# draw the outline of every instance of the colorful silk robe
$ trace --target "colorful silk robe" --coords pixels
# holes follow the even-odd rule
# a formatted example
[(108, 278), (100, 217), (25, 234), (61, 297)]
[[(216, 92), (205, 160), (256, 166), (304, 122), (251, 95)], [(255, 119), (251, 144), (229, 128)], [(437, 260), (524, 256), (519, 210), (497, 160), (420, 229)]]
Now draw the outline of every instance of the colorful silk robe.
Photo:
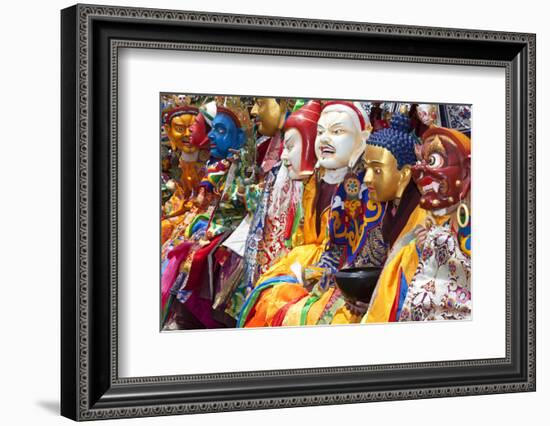
[[(196, 196), (199, 186), (207, 171), (205, 162), (201, 161), (179, 161), (179, 169), (181, 173), (179, 181), (174, 180), (175, 190), (167, 200), (163, 200), (161, 229), (162, 229), (161, 235), (162, 245), (171, 237), (173, 232), (180, 224), (186, 220), (185, 214), (193, 207), (192, 199)], [(162, 187), (166, 188), (166, 183), (162, 182)]]
[[(278, 312), (279, 317), (283, 317), (280, 325), (306, 325), (359, 322), (360, 317), (354, 318), (345, 306), (345, 301), (334, 281), (333, 275), (336, 271), (345, 267), (368, 266), (381, 266), (386, 258), (387, 246), (382, 238), (381, 225), (387, 208), (386, 203), (378, 203), (369, 199), (367, 187), (362, 183), (364, 171), (348, 174), (338, 188), (332, 204), (329, 225), (329, 249), (323, 253), (321, 260), (312, 268), (310, 276), (316, 282), (311, 291), (297, 302), (285, 307), (286, 312)], [(318, 272), (315, 277), (316, 268)]]
[[(330, 237), (329, 250), (324, 252), (320, 262), (310, 269), (317, 282), (307, 296), (286, 306), (277, 313), (281, 325), (347, 324), (361, 322), (361, 315), (353, 314), (345, 304), (345, 300), (336, 286), (332, 276), (336, 270), (348, 267), (383, 267), (391, 240), (410, 231), (419, 223), (424, 221), (425, 213), (418, 205), (418, 193), (412, 182), (406, 190), (398, 208), (392, 203), (376, 203), (369, 199), (367, 187), (362, 183), (364, 172), (359, 170), (354, 174), (350, 173), (339, 187), (334, 198), (329, 225)], [(392, 207), (391, 215), (385, 214)], [(390, 230), (390, 235), (386, 235), (385, 230)], [(340, 263), (334, 263), (339, 257)], [(319, 270), (315, 277), (315, 269)], [(325, 261), (332, 257), (332, 261)]]
[(363, 318), (362, 322), (412, 321), (458, 319), (470, 319), (471, 308), (470, 272), (471, 268), (470, 257), (470, 226), (459, 230), (453, 230), (449, 221), (430, 226), (422, 248), (418, 248), (414, 231), (407, 234), (396, 244), (384, 268), (368, 311)]
[[(162, 270), (161, 287), (164, 317), (166, 320), (170, 306), (168, 302), (170, 294), (184, 303), (190, 296), (192, 291), (185, 289), (190, 276), (189, 272), (196, 253), (201, 253), (208, 250), (202, 247), (198, 242), (204, 237), (209, 226), (213, 219), (214, 212), (220, 207), (220, 198), (227, 193), (226, 189), (227, 183), (233, 184), (236, 165), (226, 160), (221, 160), (209, 164), (205, 175), (200, 184), (204, 191), (193, 200), (193, 206), (187, 213), (172, 233), (171, 237), (164, 243), (161, 252), (161, 266)], [(217, 232), (212, 236), (216, 237), (221, 234)], [(234, 177), (228, 183), (228, 176)]]
[(320, 179), (318, 175), (314, 175), (305, 183), (302, 199), (302, 206), (298, 210), (303, 212), (303, 225), (295, 232), (300, 235), (301, 244), (296, 246), (284, 257), (270, 267), (259, 279), (254, 289), (247, 298), (239, 316), (238, 327), (270, 326), (276, 311), (290, 301), (301, 295), (306, 295), (307, 291), (297, 277), (303, 274), (295, 269), (318, 263), (328, 241), (328, 224), (330, 209), (330, 205), (321, 212), (316, 211), (316, 204)]

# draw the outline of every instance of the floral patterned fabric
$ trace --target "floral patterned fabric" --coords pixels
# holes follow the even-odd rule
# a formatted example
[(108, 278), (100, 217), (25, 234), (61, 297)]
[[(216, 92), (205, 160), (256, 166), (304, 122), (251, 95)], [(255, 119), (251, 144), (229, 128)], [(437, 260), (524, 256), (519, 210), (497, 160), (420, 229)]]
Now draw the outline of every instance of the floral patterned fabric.
[(421, 253), (417, 270), (409, 286), (407, 295), (400, 314), (399, 321), (450, 320), (460, 320), (469, 319), (471, 315), (471, 299), (470, 278), (471, 264), (470, 257), (462, 251), (456, 234), (451, 230), (450, 225), (446, 224), (441, 226), (434, 226), (429, 230)]
[(271, 266), (275, 262), (286, 254), (289, 250), (285, 243), (285, 232), (288, 227), (287, 222), (294, 219), (291, 213), (294, 205), (300, 201), (302, 182), (291, 180), (288, 175), (288, 169), (285, 167), (281, 167), (273, 185), (273, 189), (268, 201), (268, 205), (264, 223), (263, 238), (258, 242), (257, 265), (257, 276), (260, 276), (268, 270)]
[(270, 171), (266, 176), (264, 182), (264, 188), (261, 194), (259, 203), (251, 222), (249, 233), (247, 237), (245, 250), (244, 263), (245, 261), (243, 282), (239, 287), (243, 288), (245, 292), (251, 290), (258, 277), (257, 266), (257, 257), (259, 244), (263, 240), (265, 219), (268, 204), (278, 168)]

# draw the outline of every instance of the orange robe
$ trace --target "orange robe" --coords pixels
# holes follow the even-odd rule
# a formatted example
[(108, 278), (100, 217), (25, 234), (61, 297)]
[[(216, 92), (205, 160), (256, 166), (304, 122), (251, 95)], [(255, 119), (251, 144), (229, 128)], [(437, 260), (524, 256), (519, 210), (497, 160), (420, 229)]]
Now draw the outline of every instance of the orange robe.
[[(290, 302), (305, 296), (309, 293), (295, 275), (296, 268), (295, 264), (299, 264), (301, 269), (318, 262), (328, 241), (328, 224), (330, 209), (330, 204), (321, 212), (317, 213), (316, 208), (318, 184), (318, 177), (314, 175), (305, 184), (302, 200), (303, 212), (303, 244), (295, 247), (283, 258), (276, 263), (264, 273), (258, 281), (253, 291), (246, 302), (239, 320), (239, 326), (254, 327), (271, 326), (275, 315), (278, 311)], [(317, 229), (317, 214), (321, 214), (319, 229)]]

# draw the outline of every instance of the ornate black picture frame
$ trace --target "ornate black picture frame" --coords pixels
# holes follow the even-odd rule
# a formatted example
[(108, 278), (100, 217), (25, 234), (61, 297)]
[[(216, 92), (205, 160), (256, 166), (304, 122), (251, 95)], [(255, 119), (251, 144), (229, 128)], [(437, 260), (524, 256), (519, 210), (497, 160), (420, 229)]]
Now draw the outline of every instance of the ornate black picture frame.
[[(535, 391), (535, 35), (527, 34), (284, 18), (83, 5), (76, 5), (61, 12), (62, 86), (62, 268), (61, 301), (62, 337), (61, 414), (75, 420), (84, 420), (362, 402), (527, 391)], [(117, 350), (117, 125), (117, 52), (120, 47), (177, 50), (189, 50), (350, 59), (500, 67), (506, 72), (506, 206), (506, 354), (505, 358), (353, 367), (335, 367), (179, 376), (119, 378)]]

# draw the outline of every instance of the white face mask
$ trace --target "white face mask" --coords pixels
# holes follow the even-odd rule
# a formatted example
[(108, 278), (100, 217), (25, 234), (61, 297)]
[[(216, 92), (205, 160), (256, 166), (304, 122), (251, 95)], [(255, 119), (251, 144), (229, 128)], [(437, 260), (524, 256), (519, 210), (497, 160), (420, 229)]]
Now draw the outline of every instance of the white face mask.
[(300, 173), (301, 173), (302, 142), (302, 137), (298, 130), (294, 128), (290, 128), (285, 132), (284, 139), (284, 148), (281, 157), (283, 164), (287, 167), (289, 176), (291, 179), (296, 180), (303, 178)]
[(318, 131), (315, 143), (315, 151), (319, 165), (327, 169), (337, 169), (348, 166), (353, 165), (365, 149), (365, 141), (368, 134), (361, 131), (357, 124), (358, 120), (352, 116), (353, 112), (338, 110), (332, 108), (328, 108), (321, 113), (318, 123)]
[(429, 104), (419, 104), (417, 107), (417, 114), (418, 118), (422, 121), (422, 123), (428, 126), (432, 125), (437, 119), (437, 114), (435, 105)]

